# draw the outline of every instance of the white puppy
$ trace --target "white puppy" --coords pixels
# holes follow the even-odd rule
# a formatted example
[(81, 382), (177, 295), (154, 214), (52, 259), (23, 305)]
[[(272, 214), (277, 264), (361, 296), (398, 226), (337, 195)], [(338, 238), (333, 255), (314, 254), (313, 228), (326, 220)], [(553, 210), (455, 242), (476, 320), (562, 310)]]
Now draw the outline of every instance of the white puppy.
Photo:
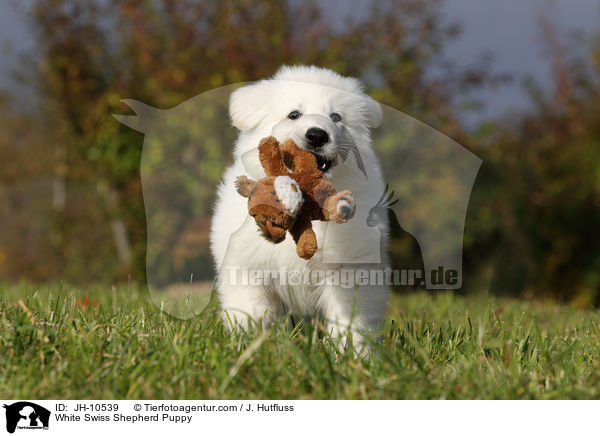
[[(387, 234), (366, 225), (369, 209), (376, 204), (385, 188), (379, 164), (371, 146), (369, 129), (379, 125), (382, 117), (381, 106), (363, 92), (360, 82), (317, 67), (282, 67), (273, 78), (239, 88), (230, 97), (230, 114), (233, 125), (242, 131), (234, 147), (234, 162), (226, 171), (218, 192), (211, 232), (211, 247), (218, 273), (216, 287), (225, 315), (226, 323), (231, 327), (247, 328), (250, 319), (266, 325), (286, 313), (308, 317), (321, 316), (326, 321), (333, 336), (338, 337), (351, 329), (355, 338), (365, 331), (375, 331), (383, 319), (389, 293), (388, 287), (380, 283), (364, 283), (360, 286), (345, 287), (335, 279), (335, 273), (385, 267), (387, 260), (380, 257), (387, 242)], [(256, 223), (248, 214), (247, 199), (237, 193), (234, 184), (236, 177), (242, 175), (257, 179), (265, 176), (258, 158), (258, 145), (261, 139), (273, 135), (281, 142), (291, 137), (300, 147), (315, 153), (320, 168), (338, 190), (348, 189), (355, 195), (356, 215), (345, 224), (317, 221), (312, 222), (318, 244), (317, 253), (309, 261), (299, 258), (291, 235), (279, 244), (270, 243), (260, 235)], [(293, 275), (294, 271), (303, 272), (303, 278), (267, 280), (268, 271), (284, 271)], [(325, 272), (331, 280), (304, 280), (314, 271)]]

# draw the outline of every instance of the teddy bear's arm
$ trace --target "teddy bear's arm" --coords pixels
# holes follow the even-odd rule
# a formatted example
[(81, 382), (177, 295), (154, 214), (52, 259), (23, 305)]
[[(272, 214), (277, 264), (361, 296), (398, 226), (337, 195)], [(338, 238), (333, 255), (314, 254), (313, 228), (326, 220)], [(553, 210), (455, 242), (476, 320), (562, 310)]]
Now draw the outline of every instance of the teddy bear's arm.
[(318, 183), (312, 190), (311, 196), (313, 197), (320, 207), (324, 206), (327, 199), (336, 195), (336, 190), (332, 183), (325, 178), (323, 178), (318, 181)]
[(311, 153), (298, 147), (293, 140), (287, 140), (280, 147), (284, 157), (284, 161), (290, 161), (292, 168), (295, 172), (314, 173), (319, 170), (317, 168), (316, 157)]
[(321, 185), (323, 181), (327, 181), (323, 173), (317, 169), (317, 164), (315, 155), (298, 147), (292, 140), (286, 140), (281, 146), (281, 150), (283, 154), (284, 163), (292, 170), (292, 176), (298, 183), (303, 191), (308, 192), (312, 192), (316, 186)]
[(278, 141), (273, 136), (262, 139), (259, 145), (259, 158), (267, 176), (280, 176), (290, 174), (284, 164), (282, 152)]

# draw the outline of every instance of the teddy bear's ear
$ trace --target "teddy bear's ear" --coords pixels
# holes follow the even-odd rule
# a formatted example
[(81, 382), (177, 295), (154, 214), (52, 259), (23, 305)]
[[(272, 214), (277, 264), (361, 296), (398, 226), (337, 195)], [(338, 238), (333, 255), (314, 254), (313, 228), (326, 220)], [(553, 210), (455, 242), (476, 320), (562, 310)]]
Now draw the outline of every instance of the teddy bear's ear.
[(249, 85), (239, 88), (231, 94), (229, 104), (229, 113), (233, 126), (241, 130), (247, 130), (256, 126), (262, 119), (265, 115), (266, 102), (268, 95), (265, 88), (266, 84), (261, 82)]
[(367, 96), (365, 104), (366, 108), (365, 114), (366, 116), (366, 123), (368, 127), (372, 128), (376, 128), (381, 124), (383, 116), (381, 105), (371, 97)]

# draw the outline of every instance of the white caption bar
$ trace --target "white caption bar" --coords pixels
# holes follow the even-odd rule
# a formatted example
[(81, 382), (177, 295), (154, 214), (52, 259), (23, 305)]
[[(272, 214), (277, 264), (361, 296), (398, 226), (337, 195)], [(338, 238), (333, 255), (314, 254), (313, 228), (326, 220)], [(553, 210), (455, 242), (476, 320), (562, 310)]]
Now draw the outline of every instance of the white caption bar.
[(327, 434), (431, 434), (491, 435), (522, 434), (581, 434), (597, 430), (596, 416), (598, 404), (590, 401), (569, 402), (565, 401), (446, 401), (213, 401), (163, 401), (131, 400), (120, 401), (68, 400), (53, 401), (41, 400), (0, 400), (5, 407), (0, 419), (0, 434), (39, 435), (35, 430), (43, 430), (42, 435), (98, 435), (136, 433), (165, 435), (175, 431), (179, 434), (223, 434), (264, 435)]

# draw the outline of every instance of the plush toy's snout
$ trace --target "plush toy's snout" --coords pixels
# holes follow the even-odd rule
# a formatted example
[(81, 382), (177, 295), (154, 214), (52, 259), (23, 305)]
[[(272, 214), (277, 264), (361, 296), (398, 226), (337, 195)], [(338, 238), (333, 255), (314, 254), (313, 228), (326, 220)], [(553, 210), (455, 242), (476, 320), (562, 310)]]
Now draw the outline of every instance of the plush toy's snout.
[(269, 241), (277, 244), (285, 240), (287, 230), (293, 225), (293, 219), (290, 215), (278, 213), (278, 211), (268, 210), (272, 208), (266, 210), (266, 214), (262, 212), (254, 214), (251, 213), (259, 227), (262, 235)]

